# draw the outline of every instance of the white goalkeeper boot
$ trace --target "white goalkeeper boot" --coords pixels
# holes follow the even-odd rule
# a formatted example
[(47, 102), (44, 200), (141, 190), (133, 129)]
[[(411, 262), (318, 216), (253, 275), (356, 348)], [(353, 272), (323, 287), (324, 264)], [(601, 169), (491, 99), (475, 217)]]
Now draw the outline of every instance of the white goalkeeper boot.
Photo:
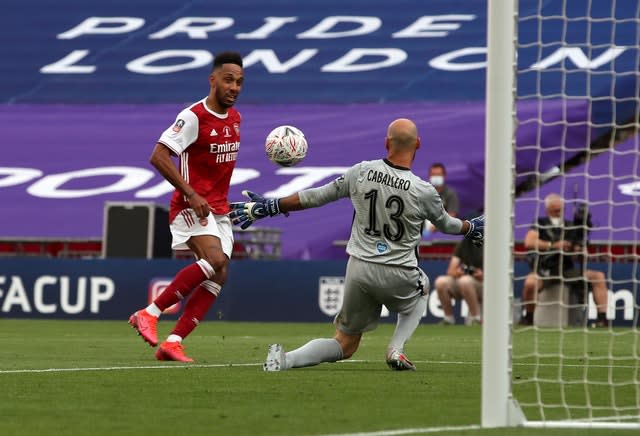
[(414, 364), (408, 359), (404, 353), (396, 349), (392, 349), (387, 352), (386, 361), (390, 369), (399, 371), (408, 370), (414, 371), (416, 368)]
[(282, 345), (278, 344), (273, 344), (269, 346), (266, 360), (263, 365), (263, 370), (268, 372), (283, 371), (287, 369), (286, 364), (286, 356), (285, 351)]

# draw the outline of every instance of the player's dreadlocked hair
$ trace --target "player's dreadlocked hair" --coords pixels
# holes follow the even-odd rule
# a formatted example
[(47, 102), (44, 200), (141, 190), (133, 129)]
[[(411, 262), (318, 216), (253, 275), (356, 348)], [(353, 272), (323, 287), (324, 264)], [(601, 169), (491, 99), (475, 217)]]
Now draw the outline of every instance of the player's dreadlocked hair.
[(230, 51), (226, 51), (217, 54), (214, 59), (213, 63), (212, 70), (214, 70), (220, 67), (224, 64), (230, 63), (235, 64), (243, 68), (243, 63), (241, 55), (239, 53)]

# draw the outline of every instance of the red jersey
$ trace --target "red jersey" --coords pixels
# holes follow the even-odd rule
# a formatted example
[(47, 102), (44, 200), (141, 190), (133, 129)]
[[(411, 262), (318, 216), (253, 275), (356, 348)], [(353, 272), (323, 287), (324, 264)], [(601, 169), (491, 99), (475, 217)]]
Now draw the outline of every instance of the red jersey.
[[(199, 195), (206, 199), (216, 215), (224, 215), (229, 212), (228, 195), (231, 177), (235, 166), (240, 144), (240, 128), (241, 116), (237, 110), (230, 108), (226, 114), (219, 114), (209, 110), (204, 99), (179, 112), (174, 125), (165, 130), (158, 141), (166, 146), (179, 156), (179, 169), (182, 176)], [(180, 211), (190, 207), (186, 197), (176, 190), (172, 197), (169, 217), (170, 223)]]

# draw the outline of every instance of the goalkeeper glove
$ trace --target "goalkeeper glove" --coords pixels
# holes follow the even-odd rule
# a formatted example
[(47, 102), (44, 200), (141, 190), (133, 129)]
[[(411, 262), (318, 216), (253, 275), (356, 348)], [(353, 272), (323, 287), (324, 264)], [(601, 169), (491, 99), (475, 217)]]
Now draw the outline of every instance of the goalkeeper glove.
[(241, 193), (252, 201), (246, 202), (236, 202), (230, 203), (231, 212), (228, 214), (234, 224), (239, 225), (243, 229), (247, 228), (255, 221), (270, 216), (274, 216), (280, 214), (279, 203), (279, 199), (267, 199), (251, 191), (246, 190)]
[(474, 245), (479, 246), (483, 245), (484, 233), (484, 229), (485, 219), (484, 215), (482, 215), (471, 219), (467, 221), (470, 225), (468, 230), (464, 236), (467, 239), (471, 240)]

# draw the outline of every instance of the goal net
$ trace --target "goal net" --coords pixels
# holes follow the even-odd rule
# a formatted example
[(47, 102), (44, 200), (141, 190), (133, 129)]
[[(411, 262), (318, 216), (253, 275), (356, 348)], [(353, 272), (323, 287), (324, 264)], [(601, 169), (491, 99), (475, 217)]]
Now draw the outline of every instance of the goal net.
[[(640, 2), (629, 0), (521, 0), (504, 8), (508, 2), (489, 0), (488, 28), (486, 213), (487, 221), (483, 347), (483, 426), (616, 427), (640, 429), (640, 332), (639, 328), (640, 144), (638, 133), (640, 114)], [(506, 251), (511, 256), (494, 255)]]

